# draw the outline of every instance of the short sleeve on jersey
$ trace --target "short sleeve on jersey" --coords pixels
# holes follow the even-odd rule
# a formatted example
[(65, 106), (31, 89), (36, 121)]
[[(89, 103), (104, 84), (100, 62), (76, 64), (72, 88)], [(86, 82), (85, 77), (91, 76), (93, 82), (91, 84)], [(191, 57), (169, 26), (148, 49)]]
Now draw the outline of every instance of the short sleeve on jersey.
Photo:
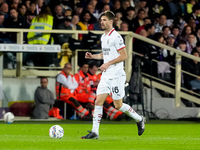
[(125, 48), (125, 46), (123, 38), (122, 39), (121, 35), (118, 35), (115, 39), (115, 46), (117, 50), (118, 51), (124, 48)]

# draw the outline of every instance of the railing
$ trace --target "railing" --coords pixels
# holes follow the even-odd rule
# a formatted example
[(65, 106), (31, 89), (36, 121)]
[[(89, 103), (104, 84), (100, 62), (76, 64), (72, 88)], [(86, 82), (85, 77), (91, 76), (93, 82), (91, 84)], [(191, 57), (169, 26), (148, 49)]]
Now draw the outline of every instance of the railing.
[[(72, 30), (38, 30), (20, 29), (7, 29), (9, 28), (2, 29), (1, 27), (0, 31), (7, 32), (16, 32), (17, 34), (17, 44), (23, 44), (23, 38), (24, 32), (33, 32), (52, 33), (61, 33), (72, 34), (72, 36), (74, 39), (78, 39), (78, 34), (86, 34), (90, 31)], [(48, 70), (48, 71), (39, 71), (39, 70), (34, 73), (32, 71), (28, 70), (22, 70), (22, 53), (17, 53), (17, 68), (15, 73), (15, 71), (8, 71), (7, 69), (4, 75), (16, 76), (16, 77), (29, 76), (33, 75), (33, 76), (41, 74), (42, 75), (47, 74), (47, 72), (49, 76), (54, 76), (59, 72)], [(129, 57), (128, 58), (125, 62), (126, 68), (125, 66), (125, 71), (127, 74), (127, 80), (131, 79), (130, 78), (131, 72), (131, 65), (127, 65), (130, 64), (131, 64), (132, 60), (132, 38), (129, 34), (132, 32), (118, 32), (122, 35), (125, 35), (125, 41), (127, 52)], [(72, 58), (72, 63), (71, 61), (73, 68), (72, 73), (76, 73), (78, 71), (76, 70), (75, 69), (75, 55), (73, 55)], [(92, 33), (97, 34), (102, 34), (105, 32), (101, 31), (91, 31)], [(49, 69), (54, 69), (52, 68), (51, 68)], [(16, 72), (16, 75), (15, 74)]]
[[(180, 107), (180, 99), (183, 98), (188, 98), (188, 100), (195, 102), (199, 104), (200, 104), (200, 103), (199, 99), (194, 96), (185, 93), (181, 91), (181, 79), (181, 57), (183, 56), (200, 62), (200, 59), (196, 57), (181, 51), (179, 51), (173, 48), (155, 41), (131, 32), (118, 32), (122, 35), (125, 35), (125, 43), (127, 51), (128, 57), (128, 58), (125, 62), (125, 71), (127, 75), (127, 81), (131, 80), (130, 79), (132, 68), (131, 64), (132, 62), (132, 51), (133, 45), (132, 38), (134, 37), (141, 40), (152, 44), (162, 48), (165, 48), (170, 51), (176, 53), (176, 64), (175, 69), (176, 67), (175, 76), (175, 89), (174, 89), (169, 86), (167, 86), (155, 81), (152, 81), (152, 85), (162, 90), (166, 90), (166, 91), (175, 95), (176, 105), (176, 107)], [(28, 70), (23, 71), (22, 68), (22, 53), (17, 53), (17, 67), (16, 71), (9, 71), (5, 70), (4, 76), (8, 75), (12, 75), (17, 77), (28, 76), (26, 75), (35, 76), (39, 76), (46, 75), (48, 71), (48, 76), (53, 76), (57, 75), (58, 71), (54, 71), (50, 70), (46, 71)], [(67, 33), (72, 34), (73, 39), (78, 39), (78, 34), (87, 34), (88, 32), (89, 31), (84, 31), (64, 30), (39, 30), (19, 29), (11, 29), (5, 28), (7, 29), (0, 29), (0, 31), (7, 32), (17, 32), (17, 44), (23, 44), (23, 33), (26, 32), (33, 32), (54, 33)], [(76, 62), (78, 58), (74, 54), (72, 58), (73, 73), (77, 73), (77, 67)], [(93, 33), (97, 34), (101, 34), (104, 32), (102, 31), (90, 31)], [(143, 82), (150, 84), (150, 83), (149, 79), (145, 78), (143, 78)]]

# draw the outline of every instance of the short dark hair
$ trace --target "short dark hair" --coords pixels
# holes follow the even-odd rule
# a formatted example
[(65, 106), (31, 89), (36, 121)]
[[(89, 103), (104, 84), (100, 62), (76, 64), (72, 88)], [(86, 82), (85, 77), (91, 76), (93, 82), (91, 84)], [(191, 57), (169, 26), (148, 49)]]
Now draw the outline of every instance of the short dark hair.
[(186, 44), (186, 41), (184, 40), (180, 40), (178, 43), (178, 45), (181, 44)]
[(147, 19), (151, 20), (151, 18), (150, 17), (147, 17), (143, 18), (143, 20), (147, 20)]
[(81, 68), (85, 65), (88, 65), (88, 62), (87, 61), (83, 61), (80, 65), (80, 69)]
[(90, 63), (89, 64), (89, 68), (93, 68), (94, 66), (98, 67), (98, 66), (97, 62), (93, 61)]
[(154, 34), (153, 39), (153, 40), (158, 41), (159, 41), (159, 38), (160, 40), (163, 36), (164, 35), (160, 32), (158, 32)]
[(143, 11), (144, 13), (145, 11), (145, 10), (141, 8), (141, 9), (138, 10), (137, 14), (138, 14)]
[(106, 11), (104, 12), (100, 15), (100, 19), (102, 16), (106, 16), (109, 20), (113, 20), (114, 22), (115, 14), (111, 11)]
[(180, 27), (176, 25), (172, 27), (172, 31), (174, 29), (179, 29), (180, 31)]
[(147, 24), (145, 27), (146, 32), (147, 31), (153, 27), (155, 25), (151, 24)]
[(163, 31), (167, 28), (171, 29), (170, 28), (169, 26), (165, 26), (162, 28), (162, 32)]

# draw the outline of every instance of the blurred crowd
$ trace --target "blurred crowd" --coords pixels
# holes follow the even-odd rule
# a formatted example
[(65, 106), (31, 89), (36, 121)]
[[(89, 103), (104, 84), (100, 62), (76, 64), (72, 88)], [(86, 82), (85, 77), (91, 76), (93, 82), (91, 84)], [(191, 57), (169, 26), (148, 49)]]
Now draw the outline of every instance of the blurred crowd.
[[(21, 28), (42, 29), (33, 27), (37, 22), (37, 18), (50, 18), (48, 16), (53, 16), (50, 27), (50, 29), (75, 30), (101, 30), (99, 23), (99, 16), (101, 12), (110, 10), (114, 12), (116, 16), (114, 22), (114, 26), (117, 31), (131, 31), (164, 44), (175, 48), (180, 51), (199, 57), (200, 49), (200, 3), (196, 0), (114, 0), (56, 0), (0, 0), (0, 28)], [(170, 81), (174, 82), (175, 71), (170, 69), (169, 65), (175, 66), (175, 54), (171, 53), (168, 51), (136, 39), (133, 39), (134, 45), (133, 50), (139, 53), (143, 56), (147, 56), (151, 59), (155, 59), (162, 62), (157, 64), (156, 65), (158, 67), (150, 67), (155, 65), (154, 63), (144, 63), (144, 69), (145, 71)], [(182, 65), (183, 69), (197, 75), (200, 75), (200, 67), (199, 62), (182, 58)], [(62, 45), (68, 42), (72, 34), (58, 33), (60, 34), (53, 34), (45, 39), (48, 44), (52, 43), (52, 39), (49, 37), (53, 37), (54, 43)], [(182, 84), (189, 89), (200, 89), (200, 78), (191, 77), (187, 75), (183, 75)], [(16, 33), (8, 32), (0, 32), (0, 43), (16, 43)], [(14, 53), (5, 53), (5, 59), (6, 63), (4, 65), (5, 68), (11, 69), (16, 67), (16, 58)], [(30, 66), (37, 65), (37, 61), (34, 60), (35, 54), (24, 54), (24, 64)], [(26, 33), (24, 36), (24, 43), (35, 44), (30, 42), (30, 36)], [(52, 57), (52, 59), (58, 56), (41, 55), (36, 57), (41, 60), (47, 57)], [(45, 62), (45, 66), (50, 66), (55, 63), (53, 62)], [(83, 38), (79, 35), (79, 41)], [(39, 44), (44, 44), (44, 41), (40, 42)], [(169, 74), (170, 77), (165, 77)]]

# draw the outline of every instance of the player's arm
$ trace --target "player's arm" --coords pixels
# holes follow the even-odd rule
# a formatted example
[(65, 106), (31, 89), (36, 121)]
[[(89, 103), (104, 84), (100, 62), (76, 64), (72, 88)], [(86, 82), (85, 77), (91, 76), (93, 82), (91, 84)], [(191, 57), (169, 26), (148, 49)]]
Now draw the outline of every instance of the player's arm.
[(116, 58), (102, 65), (100, 68), (102, 71), (106, 71), (109, 66), (123, 61), (127, 59), (127, 57), (126, 48), (123, 48), (119, 50), (118, 51), (120, 55)]
[(85, 58), (88, 59), (103, 59), (103, 53), (95, 54), (89, 53), (91, 52), (86, 52), (85, 54)]

